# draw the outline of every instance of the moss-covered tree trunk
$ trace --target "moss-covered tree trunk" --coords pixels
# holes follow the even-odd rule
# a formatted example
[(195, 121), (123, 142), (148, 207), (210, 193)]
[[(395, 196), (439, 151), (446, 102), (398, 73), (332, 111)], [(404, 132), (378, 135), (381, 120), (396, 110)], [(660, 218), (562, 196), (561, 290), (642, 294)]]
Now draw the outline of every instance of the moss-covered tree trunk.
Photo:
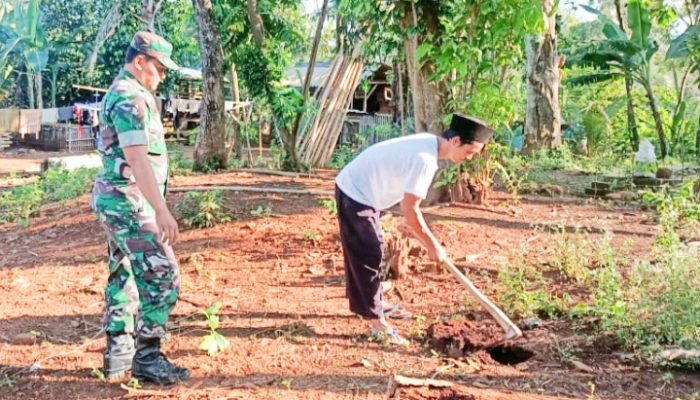
[(523, 152), (528, 153), (540, 149), (556, 149), (562, 144), (561, 131), (561, 113), (559, 99), (560, 69), (560, 57), (557, 52), (556, 15), (552, 0), (543, 0), (542, 5), (545, 16), (545, 30), (543, 36), (539, 38), (532, 36), (528, 39), (527, 48), (527, 106), (524, 130), (525, 143)]
[(226, 144), (226, 137), (224, 113), (225, 109), (223, 89), (223, 78), (224, 70), (223, 53), (215, 20), (211, 0), (193, 0), (199, 32), (200, 51), (202, 60), (203, 88), (203, 97), (200, 109), (200, 131), (195, 144), (194, 159), (194, 169), (197, 170), (226, 168), (228, 160), (228, 152)]
[(416, 132), (428, 132), (439, 134), (445, 129), (441, 119), (444, 113), (446, 87), (443, 81), (435, 82), (428, 79), (434, 72), (434, 65), (430, 62), (420, 63), (416, 56), (416, 51), (421, 42), (419, 34), (409, 34), (409, 32), (416, 31), (415, 27), (420, 26), (425, 27), (427, 34), (439, 35), (438, 3), (434, 1), (421, 1), (417, 4), (421, 7), (422, 15), (419, 22), (415, 4), (404, 0), (404, 16), (401, 22), (402, 29), (405, 38), (404, 43), (408, 76), (413, 100), (415, 128)]

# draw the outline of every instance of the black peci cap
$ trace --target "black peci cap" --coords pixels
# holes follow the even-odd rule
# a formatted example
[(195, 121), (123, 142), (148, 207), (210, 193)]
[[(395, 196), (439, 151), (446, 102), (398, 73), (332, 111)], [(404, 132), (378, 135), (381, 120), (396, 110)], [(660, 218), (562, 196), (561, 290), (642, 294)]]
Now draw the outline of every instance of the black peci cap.
[(459, 136), (462, 142), (462, 143), (477, 142), (486, 144), (493, 137), (494, 130), (483, 121), (472, 117), (457, 113), (454, 113), (448, 131), (452, 131), (450, 136)]

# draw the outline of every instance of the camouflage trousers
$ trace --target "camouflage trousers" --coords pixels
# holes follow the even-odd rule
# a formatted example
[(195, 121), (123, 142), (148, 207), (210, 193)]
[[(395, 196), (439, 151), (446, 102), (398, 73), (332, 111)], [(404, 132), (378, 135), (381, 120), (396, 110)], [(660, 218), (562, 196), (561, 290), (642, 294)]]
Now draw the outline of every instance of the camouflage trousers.
[(166, 323), (178, 297), (180, 286), (180, 280), (178, 264), (171, 246), (163, 244), (157, 234), (155, 214), (140, 193), (125, 195), (122, 191), (102, 185), (98, 182), (93, 190), (92, 207), (108, 235), (109, 275), (105, 292), (105, 311), (103, 320), (105, 331), (113, 333), (126, 332), (146, 338), (164, 338), (166, 330)]

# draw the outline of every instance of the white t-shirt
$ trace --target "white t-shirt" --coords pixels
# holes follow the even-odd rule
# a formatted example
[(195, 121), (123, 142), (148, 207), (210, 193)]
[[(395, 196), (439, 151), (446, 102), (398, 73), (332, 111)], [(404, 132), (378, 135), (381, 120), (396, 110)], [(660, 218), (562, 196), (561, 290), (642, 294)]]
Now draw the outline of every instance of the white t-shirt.
[(369, 147), (343, 168), (336, 178), (336, 184), (351, 199), (379, 210), (384, 210), (396, 204), (402, 200), (405, 193), (411, 193), (425, 200), (433, 178), (438, 168), (438, 136), (428, 133), (419, 133), (413, 135), (401, 137), (378, 143)]

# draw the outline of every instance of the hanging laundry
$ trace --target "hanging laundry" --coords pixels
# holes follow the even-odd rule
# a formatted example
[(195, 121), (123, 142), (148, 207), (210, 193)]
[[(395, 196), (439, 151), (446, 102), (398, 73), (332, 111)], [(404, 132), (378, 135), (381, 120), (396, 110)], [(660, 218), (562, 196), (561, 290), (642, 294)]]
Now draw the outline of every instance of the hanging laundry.
[(0, 109), (0, 132), (18, 132), (20, 120), (19, 109)]
[(37, 134), (41, 131), (42, 109), (27, 109), (25, 110), (20, 110), (20, 121), (19, 128), (18, 132), (22, 135), (29, 134)]
[(41, 123), (44, 124), (54, 123), (58, 122), (58, 108), (47, 108), (49, 109), (44, 109), (42, 110), (42, 114)]
[(69, 121), (73, 119), (73, 107), (69, 106), (65, 107), (62, 107), (58, 108), (58, 121)]
[(82, 139), (82, 109), (81, 105), (77, 104), (74, 107), (74, 115), (77, 122), (77, 134), (79, 139)]

